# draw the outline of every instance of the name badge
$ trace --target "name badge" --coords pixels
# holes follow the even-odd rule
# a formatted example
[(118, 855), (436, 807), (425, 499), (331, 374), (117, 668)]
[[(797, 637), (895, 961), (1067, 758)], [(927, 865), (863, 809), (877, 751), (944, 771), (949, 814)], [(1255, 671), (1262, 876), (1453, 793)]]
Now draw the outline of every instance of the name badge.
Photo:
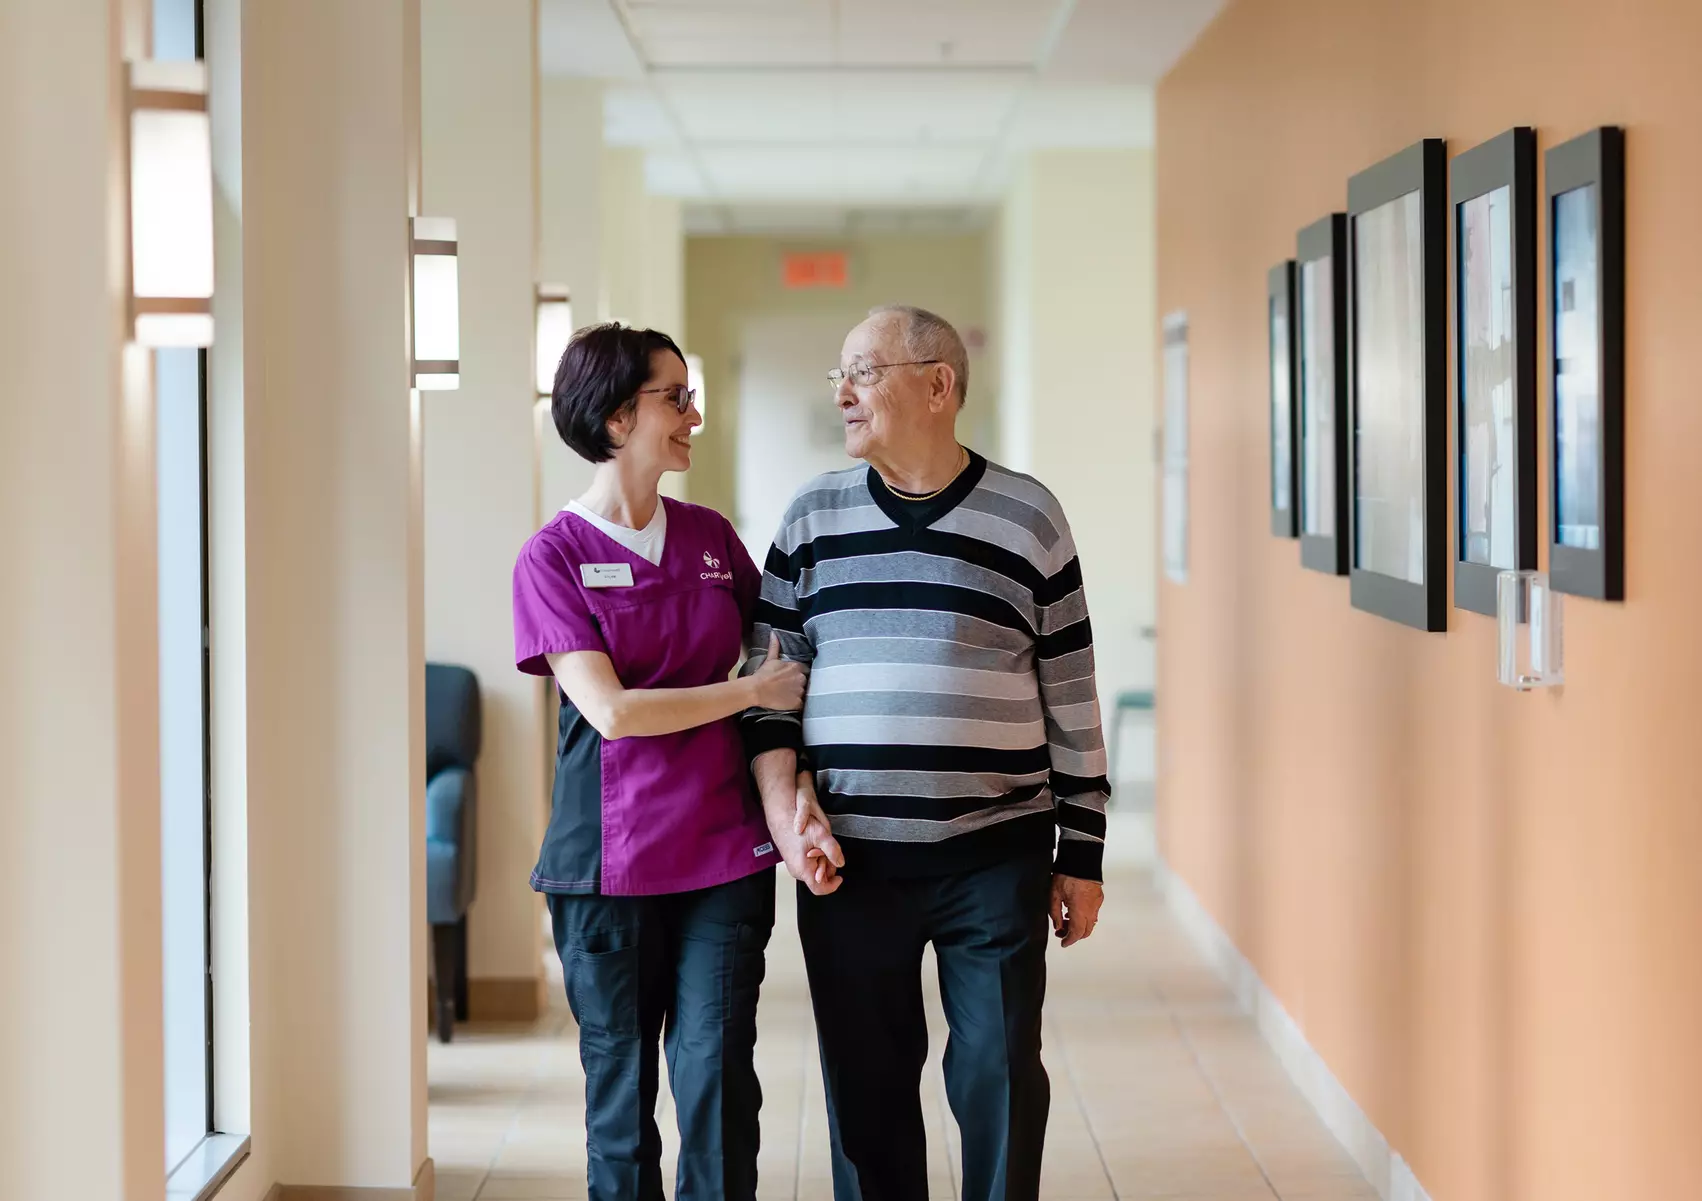
[(613, 588), (632, 587), (634, 583), (631, 565), (624, 563), (613, 563), (609, 564), (581, 564), (582, 583), (588, 588)]

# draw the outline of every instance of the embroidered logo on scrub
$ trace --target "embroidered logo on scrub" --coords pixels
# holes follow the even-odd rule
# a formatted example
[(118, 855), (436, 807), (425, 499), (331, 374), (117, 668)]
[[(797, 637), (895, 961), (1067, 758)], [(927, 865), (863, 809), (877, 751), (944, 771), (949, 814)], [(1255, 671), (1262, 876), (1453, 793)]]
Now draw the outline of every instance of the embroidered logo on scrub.
[(700, 579), (705, 580), (715, 580), (730, 581), (734, 578), (730, 571), (724, 572), (719, 571), (721, 564), (720, 560), (714, 557), (707, 550), (703, 555), (703, 561), (710, 570), (700, 574)]
[(773, 852), (775, 848), (773, 842), (769, 842), (755, 848), (753, 853), (757, 858)]

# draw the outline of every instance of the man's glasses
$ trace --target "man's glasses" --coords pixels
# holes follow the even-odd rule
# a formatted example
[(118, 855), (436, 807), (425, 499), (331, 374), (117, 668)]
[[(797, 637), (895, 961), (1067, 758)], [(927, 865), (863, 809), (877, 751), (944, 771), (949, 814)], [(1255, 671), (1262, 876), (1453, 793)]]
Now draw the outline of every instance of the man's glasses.
[(836, 368), (827, 372), (827, 377), (836, 392), (847, 380), (856, 386), (864, 387), (871, 386), (879, 377), (878, 373), (889, 368), (916, 365), (936, 365), (942, 360), (919, 360), (898, 363), (857, 365), (849, 368)]
[(666, 396), (680, 414), (685, 414), (695, 401), (697, 395), (696, 390), (683, 386), (640, 389), (638, 395), (657, 394)]

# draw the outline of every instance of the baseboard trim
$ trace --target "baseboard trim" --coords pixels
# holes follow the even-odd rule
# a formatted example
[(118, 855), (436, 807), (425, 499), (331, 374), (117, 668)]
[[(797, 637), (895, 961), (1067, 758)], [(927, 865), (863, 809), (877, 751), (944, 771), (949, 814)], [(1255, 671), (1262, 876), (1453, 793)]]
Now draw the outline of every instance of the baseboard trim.
[(469, 978), (468, 983), (468, 1005), (470, 1017), (475, 1021), (506, 1022), (535, 1022), (545, 1011), (544, 996), (545, 982), (542, 977), (525, 978)]
[(337, 1186), (291, 1185), (275, 1184), (266, 1196), (266, 1201), (435, 1201), (435, 1163), (429, 1156), (422, 1164), (411, 1187), (401, 1188), (372, 1188)]
[(1301, 1093), (1327, 1127), (1349, 1153), (1383, 1201), (1432, 1201), (1406, 1162), (1353, 1099), (1253, 967), (1180, 876), (1160, 856), (1154, 865), (1155, 878), (1172, 914), (1196, 948), (1230, 988), (1242, 1009), (1252, 1016), (1259, 1031)]

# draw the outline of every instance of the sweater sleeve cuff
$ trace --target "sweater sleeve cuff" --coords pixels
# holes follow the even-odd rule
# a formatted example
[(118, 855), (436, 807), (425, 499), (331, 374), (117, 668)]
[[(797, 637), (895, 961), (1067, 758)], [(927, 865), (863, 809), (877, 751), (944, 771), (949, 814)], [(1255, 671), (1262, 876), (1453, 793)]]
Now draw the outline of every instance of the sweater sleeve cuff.
[(1103, 842), (1072, 838), (1058, 840), (1053, 870), (1055, 874), (1096, 882), (1103, 882)]
[(804, 749), (800, 724), (794, 720), (761, 716), (748, 716), (741, 721), (741, 733), (748, 763), (753, 763), (761, 755), (769, 751), (790, 749), (798, 753), (802, 764)]

